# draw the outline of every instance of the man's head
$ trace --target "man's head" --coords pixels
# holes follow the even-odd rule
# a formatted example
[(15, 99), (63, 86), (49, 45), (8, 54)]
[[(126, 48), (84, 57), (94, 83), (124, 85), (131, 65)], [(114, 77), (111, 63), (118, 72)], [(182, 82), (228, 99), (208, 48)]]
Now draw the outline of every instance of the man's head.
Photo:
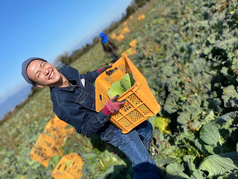
[(104, 44), (108, 42), (108, 37), (105, 33), (101, 32), (100, 34), (101, 42)]
[(32, 57), (34, 58), (30, 58), (23, 62), (22, 67), (22, 75), (27, 82), (33, 85), (38, 87), (42, 87), (46, 86), (53, 87), (59, 85), (61, 81), (61, 76), (57, 69), (51, 64), (49, 63), (45, 60), (41, 58), (40, 58)]
[(100, 38), (103, 38), (106, 34), (103, 32), (100, 33)]

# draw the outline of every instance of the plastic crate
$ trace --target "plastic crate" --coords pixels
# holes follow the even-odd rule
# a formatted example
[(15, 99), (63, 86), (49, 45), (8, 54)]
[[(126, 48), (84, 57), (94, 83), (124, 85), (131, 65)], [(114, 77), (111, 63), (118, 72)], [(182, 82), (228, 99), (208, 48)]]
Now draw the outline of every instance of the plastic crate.
[(125, 51), (120, 55), (123, 56), (129, 56), (137, 53), (136, 49), (134, 48), (129, 48), (129, 49)]
[(126, 20), (123, 24), (123, 26), (127, 26), (128, 24), (128, 22)]
[(118, 40), (116, 41), (120, 41), (119, 42), (123, 40), (124, 39), (124, 35), (122, 34), (120, 34), (116, 39)]
[(116, 39), (117, 37), (115, 33), (112, 33), (110, 37), (113, 39)]
[(84, 163), (81, 157), (76, 153), (71, 153), (73, 154), (70, 154), (63, 156), (51, 174), (51, 176), (55, 179), (78, 179), (82, 177), (82, 172), (81, 172), (83, 164)]
[(55, 115), (55, 117), (50, 120), (45, 127), (44, 132), (45, 132), (51, 136), (55, 139), (58, 140), (62, 140), (63, 143), (63, 139), (67, 136), (71, 134), (76, 130), (73, 128), (66, 129), (67, 126), (69, 126), (67, 123), (61, 120)]
[(137, 45), (137, 39), (132, 40), (129, 44), (130, 46), (135, 48)]
[(138, 19), (140, 21), (145, 18), (145, 15), (143, 14), (139, 16)]
[(31, 151), (30, 156), (32, 160), (35, 160), (40, 162), (43, 166), (48, 167), (48, 163), (51, 158), (55, 155), (62, 155), (62, 151), (55, 145), (55, 141), (52, 137), (48, 136), (45, 134), (40, 134), (40, 135), (34, 146)]
[(114, 71), (110, 76), (105, 72), (99, 75), (95, 82), (96, 94), (95, 93), (96, 101), (96, 111), (99, 112), (105, 105), (108, 102), (109, 98), (107, 94), (107, 91), (110, 87), (112, 83), (121, 79), (121, 77), (130, 72), (133, 74), (135, 80), (135, 84), (128, 90), (121, 95), (117, 100), (120, 101), (126, 98), (126, 102), (124, 105), (119, 111), (120, 112), (115, 113), (111, 116), (109, 120), (117, 127), (122, 130), (122, 133), (127, 133), (144, 121), (150, 117), (156, 114), (160, 111), (160, 106), (154, 97), (144, 77), (136, 67), (130, 60), (127, 56), (121, 58), (115, 62), (109, 70), (115, 69)]
[(126, 27), (125, 27), (119, 31), (121, 32), (119, 33), (124, 34), (129, 33), (131, 31)]

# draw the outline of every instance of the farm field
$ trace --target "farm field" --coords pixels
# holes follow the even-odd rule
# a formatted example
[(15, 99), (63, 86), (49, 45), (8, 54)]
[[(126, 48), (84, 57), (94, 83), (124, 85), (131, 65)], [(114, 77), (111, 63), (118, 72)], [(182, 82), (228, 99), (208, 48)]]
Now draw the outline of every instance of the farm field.
[[(128, 57), (145, 77), (150, 88), (161, 107), (160, 112), (149, 119), (154, 128), (153, 139), (151, 143), (151, 154), (159, 169), (161, 178), (181, 179), (188, 178), (196, 179), (211, 178), (238, 178), (238, 47), (238, 5), (237, 0), (198, 0), (194, 1), (188, 0), (173, 1), (151, 0), (148, 4), (135, 13), (116, 29), (112, 32), (118, 36), (122, 33), (122, 29), (126, 27), (123, 40), (116, 41), (119, 47), (119, 55), (129, 49), (131, 40), (138, 39), (135, 48), (136, 52)], [(8, 120), (0, 126), (1, 135), (0, 146), (0, 178), (9, 179), (50, 179), (52, 172), (60, 160), (62, 156), (73, 153), (78, 153), (84, 161), (81, 179), (97, 178), (106, 179), (132, 179), (131, 163), (118, 149), (101, 141), (96, 135), (90, 138), (77, 134), (75, 131), (64, 137), (63, 144), (60, 148), (61, 154), (53, 156), (49, 161), (47, 167), (30, 158), (31, 151), (41, 133), (45, 133), (44, 129), (47, 124), (54, 116), (50, 94), (48, 88), (43, 88), (35, 93), (26, 104)], [(104, 64), (109, 64), (111, 59), (106, 57), (99, 43), (71, 64), (76, 69), (81, 73), (101, 68)]]

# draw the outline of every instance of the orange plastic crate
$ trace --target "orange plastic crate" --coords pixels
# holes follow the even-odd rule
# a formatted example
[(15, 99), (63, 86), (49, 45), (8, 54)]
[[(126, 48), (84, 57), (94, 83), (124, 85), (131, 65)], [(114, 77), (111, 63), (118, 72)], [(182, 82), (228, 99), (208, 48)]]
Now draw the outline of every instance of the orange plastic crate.
[(40, 134), (40, 135), (34, 146), (31, 151), (30, 156), (32, 160), (35, 160), (40, 162), (43, 166), (48, 167), (48, 163), (51, 158), (55, 155), (62, 155), (62, 151), (55, 145), (55, 141), (52, 137), (48, 136), (45, 134)]
[(124, 28), (120, 30), (121, 35), (122, 34), (129, 33), (131, 31), (126, 27), (124, 27)]
[(128, 24), (128, 22), (126, 20), (123, 24), (123, 26), (127, 26)]
[(67, 126), (69, 126), (67, 123), (61, 120), (55, 115), (55, 117), (50, 120), (47, 124), (44, 130), (44, 131), (55, 139), (62, 139), (62, 143), (63, 141), (63, 140), (66, 136), (71, 134), (73, 133), (75, 129), (74, 128), (66, 129)]
[(120, 55), (123, 56), (129, 56), (137, 53), (136, 49), (134, 48), (129, 48), (129, 49), (125, 51)]
[(145, 18), (145, 15), (143, 14), (139, 16), (138, 19), (140, 21)]
[(123, 40), (124, 39), (124, 35), (122, 34), (120, 34), (116, 39), (118, 40), (116, 41), (120, 41), (119, 42)]
[(115, 33), (112, 33), (111, 36), (112, 39), (116, 39), (117, 37)]
[(110, 69), (116, 70), (111, 75), (107, 75), (106, 72), (99, 75), (95, 82), (96, 94), (95, 93), (96, 101), (96, 111), (99, 112), (105, 105), (108, 102), (109, 98), (107, 94), (107, 91), (111, 86), (114, 82), (120, 80), (122, 76), (123, 76), (127, 73), (132, 73), (135, 80), (135, 84), (128, 90), (121, 95), (117, 100), (120, 101), (126, 98), (126, 102), (124, 105), (119, 111), (120, 112), (115, 113), (111, 116), (109, 120), (117, 127), (122, 130), (122, 133), (127, 133), (144, 121), (150, 117), (156, 114), (160, 111), (160, 106), (154, 97), (144, 77), (136, 67), (130, 60), (128, 57), (124, 56), (114, 63)]
[(132, 40), (129, 44), (130, 46), (135, 48), (137, 45), (137, 39)]
[(63, 156), (51, 174), (51, 176), (55, 179), (78, 179), (82, 177), (82, 172), (81, 172), (83, 164), (84, 163), (81, 157), (76, 153), (71, 153), (73, 154), (70, 154)]

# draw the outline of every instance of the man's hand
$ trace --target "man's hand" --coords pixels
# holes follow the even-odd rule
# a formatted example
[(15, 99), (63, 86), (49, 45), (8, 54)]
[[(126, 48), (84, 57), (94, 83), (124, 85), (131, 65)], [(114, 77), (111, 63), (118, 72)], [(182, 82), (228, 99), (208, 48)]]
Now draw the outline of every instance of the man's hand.
[(101, 74), (102, 73), (109, 68), (113, 67), (110, 65), (104, 65), (102, 68), (98, 69), (98, 72)]
[(103, 109), (102, 110), (106, 115), (110, 115), (118, 111), (119, 111), (120, 107), (124, 104), (125, 104), (126, 99), (125, 99), (121, 101), (117, 101), (117, 100), (119, 97), (119, 95), (117, 95), (115, 96), (107, 102)]

